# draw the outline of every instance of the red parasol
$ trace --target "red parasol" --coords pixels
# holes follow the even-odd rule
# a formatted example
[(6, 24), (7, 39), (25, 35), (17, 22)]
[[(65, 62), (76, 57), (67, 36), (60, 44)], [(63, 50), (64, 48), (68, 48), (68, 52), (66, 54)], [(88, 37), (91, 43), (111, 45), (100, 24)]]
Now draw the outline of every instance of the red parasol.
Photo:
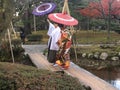
[(78, 21), (74, 18), (67, 14), (63, 13), (51, 13), (53, 14), (49, 14), (48, 17), (49, 19), (57, 23), (66, 25), (71, 26), (73, 26), (78, 24)]

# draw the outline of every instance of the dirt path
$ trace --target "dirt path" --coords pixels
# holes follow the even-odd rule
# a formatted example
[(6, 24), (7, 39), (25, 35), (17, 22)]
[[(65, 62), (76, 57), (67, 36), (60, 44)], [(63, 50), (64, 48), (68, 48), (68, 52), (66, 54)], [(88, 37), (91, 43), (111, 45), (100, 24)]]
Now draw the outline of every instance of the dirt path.
[[(89, 86), (93, 89), (91, 90), (118, 90), (110, 84), (94, 75), (84, 69), (83, 69), (80, 67), (71, 62), (71, 65), (69, 69), (68, 70), (64, 70), (67, 74), (79, 79), (80, 82), (87, 86)], [(44, 45), (23, 45), (23, 47), (30, 57), (32, 61), (36, 66), (37, 67), (41, 69), (45, 69), (49, 70), (54, 71), (58, 70), (60, 68), (55, 68), (52, 66), (50, 64), (47, 60), (45, 56), (41, 54), (43, 53), (40, 53), (48, 46)]]

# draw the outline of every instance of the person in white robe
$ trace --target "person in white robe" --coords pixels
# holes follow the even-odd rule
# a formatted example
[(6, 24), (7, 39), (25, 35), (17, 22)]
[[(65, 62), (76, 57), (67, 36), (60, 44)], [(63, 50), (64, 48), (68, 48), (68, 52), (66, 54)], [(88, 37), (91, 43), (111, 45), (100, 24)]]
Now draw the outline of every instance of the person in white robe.
[(49, 62), (55, 64), (56, 60), (56, 54), (59, 49), (59, 47), (57, 43), (59, 39), (61, 36), (61, 30), (57, 23), (52, 24), (49, 20), (47, 20), (49, 24), (49, 28), (47, 34), (49, 36), (48, 47), (48, 54), (47, 58)]

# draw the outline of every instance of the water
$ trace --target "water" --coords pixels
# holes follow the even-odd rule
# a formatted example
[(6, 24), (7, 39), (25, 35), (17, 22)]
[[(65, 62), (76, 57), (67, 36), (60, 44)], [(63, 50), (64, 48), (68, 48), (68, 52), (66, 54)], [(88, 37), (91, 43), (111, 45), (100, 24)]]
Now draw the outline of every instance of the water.
[(119, 78), (115, 80), (111, 80), (110, 83), (117, 88), (119, 89), (117, 90), (120, 90), (120, 78)]
[(120, 67), (115, 67), (117, 68), (107, 69), (100, 70), (96, 70), (86, 69), (89, 71), (102, 79), (103, 79), (114, 86), (119, 90), (120, 90)]

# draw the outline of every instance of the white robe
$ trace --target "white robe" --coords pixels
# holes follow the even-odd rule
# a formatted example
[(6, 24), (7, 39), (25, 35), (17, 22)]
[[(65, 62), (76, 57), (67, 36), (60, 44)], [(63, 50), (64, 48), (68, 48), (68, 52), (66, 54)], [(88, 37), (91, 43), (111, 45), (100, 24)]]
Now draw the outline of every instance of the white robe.
[(49, 23), (49, 28), (47, 34), (50, 38), (49, 37), (48, 45), (49, 47), (50, 41), (51, 37), (52, 38), (50, 48), (50, 50), (59, 50), (59, 45), (58, 47), (57, 43), (61, 35), (61, 31), (59, 27), (55, 28), (53, 24), (51, 23)]

